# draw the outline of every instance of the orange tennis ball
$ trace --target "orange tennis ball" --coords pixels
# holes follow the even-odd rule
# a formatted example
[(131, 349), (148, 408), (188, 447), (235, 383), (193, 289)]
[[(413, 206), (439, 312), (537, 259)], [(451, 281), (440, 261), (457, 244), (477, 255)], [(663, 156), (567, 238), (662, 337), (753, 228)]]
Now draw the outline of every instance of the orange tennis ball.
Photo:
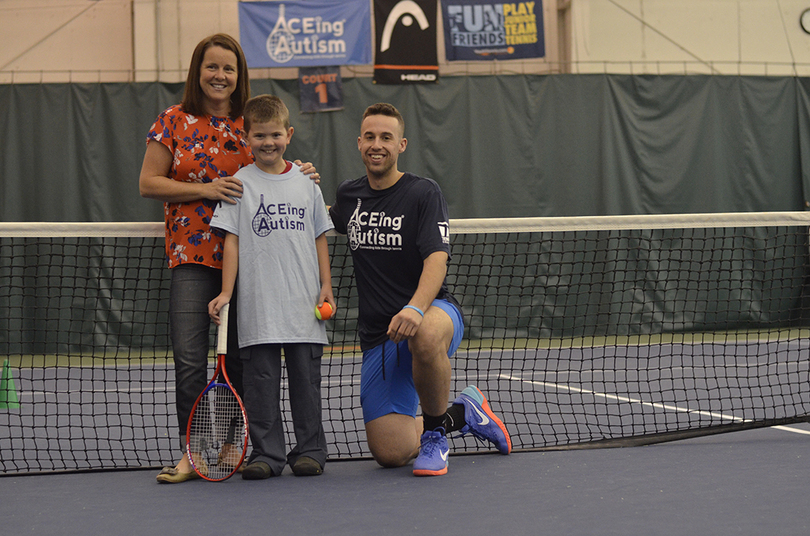
[(324, 302), (321, 306), (316, 306), (315, 311), (315, 315), (318, 320), (326, 320), (330, 319), (333, 313), (332, 306), (328, 302)]

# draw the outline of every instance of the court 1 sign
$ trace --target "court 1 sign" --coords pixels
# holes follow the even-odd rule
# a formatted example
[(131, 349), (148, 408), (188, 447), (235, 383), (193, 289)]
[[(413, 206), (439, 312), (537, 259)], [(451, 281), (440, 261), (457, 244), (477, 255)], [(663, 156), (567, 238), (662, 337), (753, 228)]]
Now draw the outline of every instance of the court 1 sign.
[(371, 63), (371, 14), (368, 0), (308, 0), (304, 1), (288, 1), (238, 2), (241, 44), (249, 67), (257, 68), (278, 67), (298, 67), (334, 65), (358, 65)]
[(343, 109), (342, 82), (339, 67), (333, 66), (326, 67), (299, 68), (299, 88), (301, 113), (311, 113)]

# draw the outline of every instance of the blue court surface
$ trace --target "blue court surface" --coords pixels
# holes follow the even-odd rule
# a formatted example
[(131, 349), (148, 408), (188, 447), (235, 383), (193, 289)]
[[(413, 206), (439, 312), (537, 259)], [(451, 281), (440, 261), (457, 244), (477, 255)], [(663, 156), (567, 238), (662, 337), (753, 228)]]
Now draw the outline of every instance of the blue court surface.
[[(447, 476), (415, 478), (410, 467), (383, 470), (367, 457), (356, 391), (359, 360), (347, 358), (328, 364), (323, 386), (331, 458), (322, 476), (297, 478), (287, 469), (283, 475), (263, 481), (243, 481), (238, 475), (220, 484), (199, 480), (176, 485), (157, 484), (155, 464), (175, 462), (176, 440), (170, 437), (174, 382), (171, 368), (156, 366), (148, 370), (116, 367), (13, 369), (22, 407), (0, 414), (0, 429), (23, 441), (0, 436), (0, 451), (8, 474), (0, 477), (0, 525), (3, 534), (73, 535), (208, 534), (334, 535), (389, 534), (496, 535), (500, 534), (577, 535), (810, 535), (810, 515), (806, 514), (810, 484), (810, 423), (755, 429), (636, 447), (559, 450), (558, 438), (641, 430), (666, 423), (676, 426), (708, 418), (734, 422), (791, 411), (807, 414), (808, 344), (802, 339), (755, 355), (698, 345), (624, 350), (620, 357), (611, 349), (540, 350), (511, 356), (489, 351), (456, 354), (453, 394), (469, 383), (478, 383), (510, 431), (517, 451), (505, 457), (467, 440), (455, 440)], [(40, 474), (17, 474), (9, 468), (35, 458), (42, 448), (61, 451), (52, 467), (42, 465)], [(153, 466), (148, 469), (95, 471), (94, 464), (106, 467)], [(589, 417), (577, 419), (570, 411), (587, 409)], [(778, 366), (768, 356), (781, 352)]]
[[(800, 339), (783, 342), (762, 342), (754, 353), (746, 345), (705, 343), (634, 346), (575, 347), (559, 349), (459, 351), (455, 356), (451, 400), (468, 384), (478, 385), (510, 431), (516, 450), (563, 448), (572, 444), (764, 421), (771, 424), (810, 414), (810, 341)], [(170, 364), (153, 363), (146, 366), (103, 366), (24, 368), (11, 369), (19, 391), (20, 409), (0, 411), (0, 428), (9, 433), (0, 437), (0, 473), (153, 467), (174, 462), (179, 449), (174, 414), (174, 373)], [(368, 457), (359, 398), (359, 355), (323, 360), (324, 421), (331, 460)], [(468, 436), (450, 443), (456, 453), (487, 450)], [(286, 423), (291, 423), (285, 384), (282, 393)]]
[(113, 471), (0, 477), (0, 517), (4, 534), (70, 535), (213, 534), (217, 533), (290, 535), (427, 534), (460, 535), (508, 534), (589, 535), (797, 535), (810, 533), (810, 516), (807, 512), (810, 475), (810, 424), (731, 433), (642, 447), (564, 451), (458, 455), (451, 456), (449, 473), (443, 477), (415, 478), (410, 467), (383, 470), (370, 460), (329, 462), (323, 476), (299, 478), (289, 473), (263, 481), (242, 481), (238, 476), (221, 483), (196, 481), (175, 485), (156, 484), (156, 470)]

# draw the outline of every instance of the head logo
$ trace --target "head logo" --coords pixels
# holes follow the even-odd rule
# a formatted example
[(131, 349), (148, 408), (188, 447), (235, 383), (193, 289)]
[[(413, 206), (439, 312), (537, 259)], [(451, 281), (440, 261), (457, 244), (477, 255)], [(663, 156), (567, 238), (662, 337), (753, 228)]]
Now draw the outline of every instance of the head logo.
[(399, 76), (402, 81), (416, 82), (431, 81), (436, 81), (438, 77), (434, 74), (410, 74), (404, 73)]
[(450, 244), (450, 237), (449, 222), (438, 222), (438, 227), (441, 238), (444, 244)]
[(423, 11), (417, 3), (411, 0), (402, 0), (394, 6), (386, 20), (382, 35), (380, 52), (386, 52), (390, 47), (390, 43), (393, 31), (396, 24), (401, 18), (404, 26), (410, 26), (413, 22), (414, 16), (423, 31), (429, 27), (428, 19)]

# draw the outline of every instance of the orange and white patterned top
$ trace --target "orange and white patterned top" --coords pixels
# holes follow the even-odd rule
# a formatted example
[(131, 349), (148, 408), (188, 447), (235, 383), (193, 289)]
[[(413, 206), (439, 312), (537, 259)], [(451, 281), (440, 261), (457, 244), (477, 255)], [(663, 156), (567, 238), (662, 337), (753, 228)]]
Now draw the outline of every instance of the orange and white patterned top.
[[(210, 182), (220, 177), (232, 176), (241, 168), (253, 162), (252, 151), (242, 136), (244, 120), (209, 116), (195, 116), (183, 112), (179, 105), (173, 105), (160, 114), (148, 133), (147, 140), (161, 143), (171, 151), (174, 159), (168, 177), (174, 180), (189, 182)], [(166, 255), (169, 268), (185, 263), (193, 263), (221, 269), (222, 264), (224, 231), (209, 227), (217, 202), (209, 199), (182, 203), (164, 203), (166, 231)]]

